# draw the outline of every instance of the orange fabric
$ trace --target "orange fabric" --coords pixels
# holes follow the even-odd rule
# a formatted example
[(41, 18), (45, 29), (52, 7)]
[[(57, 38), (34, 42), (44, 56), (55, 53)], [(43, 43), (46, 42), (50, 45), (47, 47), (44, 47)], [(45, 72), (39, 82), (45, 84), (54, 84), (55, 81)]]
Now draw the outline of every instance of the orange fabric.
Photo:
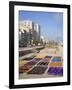
[(62, 66), (64, 65), (60, 62), (51, 62), (49, 65), (49, 66), (53, 67), (57, 67)]

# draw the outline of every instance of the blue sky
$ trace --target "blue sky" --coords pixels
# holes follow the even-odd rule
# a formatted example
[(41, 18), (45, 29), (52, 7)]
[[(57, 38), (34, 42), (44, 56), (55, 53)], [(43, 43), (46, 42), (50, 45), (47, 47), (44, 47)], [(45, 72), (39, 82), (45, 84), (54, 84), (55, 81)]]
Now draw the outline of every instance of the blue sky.
[(43, 37), (54, 40), (59, 40), (63, 41), (63, 13), (57, 12), (58, 13), (54, 12), (47, 12), (33, 11), (26, 11), (22, 10), (24, 11), (20, 10), (19, 13), (19, 21), (28, 20), (30, 20), (34, 22), (39, 24), (41, 29), (40, 32), (41, 30), (41, 36), (45, 36)]

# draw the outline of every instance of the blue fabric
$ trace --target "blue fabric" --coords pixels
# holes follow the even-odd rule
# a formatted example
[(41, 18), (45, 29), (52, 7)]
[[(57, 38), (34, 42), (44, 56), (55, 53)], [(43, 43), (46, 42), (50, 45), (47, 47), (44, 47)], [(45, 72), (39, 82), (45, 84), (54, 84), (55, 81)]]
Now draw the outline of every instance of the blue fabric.
[(54, 58), (53, 57), (52, 62), (61, 62), (61, 59), (59, 58)]

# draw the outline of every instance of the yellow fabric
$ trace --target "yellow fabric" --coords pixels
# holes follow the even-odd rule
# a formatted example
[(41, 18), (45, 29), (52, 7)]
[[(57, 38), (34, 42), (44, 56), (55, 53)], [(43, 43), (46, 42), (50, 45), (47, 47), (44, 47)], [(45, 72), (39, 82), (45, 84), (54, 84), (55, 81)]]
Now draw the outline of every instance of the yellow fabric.
[(19, 62), (19, 66), (20, 65), (26, 64), (26, 61), (22, 60), (20, 60)]

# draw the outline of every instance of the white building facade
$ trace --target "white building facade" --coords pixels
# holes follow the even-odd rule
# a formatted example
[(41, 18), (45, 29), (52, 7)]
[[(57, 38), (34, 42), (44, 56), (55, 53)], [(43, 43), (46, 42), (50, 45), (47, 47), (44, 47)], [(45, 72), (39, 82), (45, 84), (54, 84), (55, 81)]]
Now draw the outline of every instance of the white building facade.
[(40, 42), (40, 25), (36, 24), (33, 22), (29, 20), (23, 20), (25, 21), (20, 21), (19, 24), (19, 37), (20, 43), (22, 41), (26, 44), (38, 44), (36, 43)]

